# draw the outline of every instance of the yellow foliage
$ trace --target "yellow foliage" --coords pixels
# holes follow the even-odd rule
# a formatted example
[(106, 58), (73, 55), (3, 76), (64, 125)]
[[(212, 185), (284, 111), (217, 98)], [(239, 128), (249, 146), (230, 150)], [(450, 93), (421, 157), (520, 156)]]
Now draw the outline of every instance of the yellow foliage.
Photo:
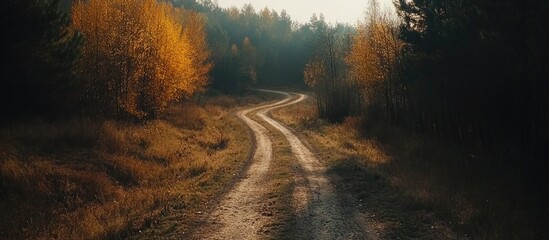
[(357, 27), (357, 32), (353, 39), (353, 43), (350, 51), (346, 58), (346, 62), (349, 67), (349, 71), (351, 80), (365, 91), (370, 92), (376, 91), (376, 88), (383, 87), (386, 83), (391, 73), (394, 69), (402, 44), (396, 35), (395, 29), (387, 18), (377, 16), (366, 23), (360, 23)]
[(209, 79), (209, 73), (213, 65), (210, 60), (211, 55), (209, 50), (205, 33), (205, 25), (204, 16), (193, 11), (181, 9), (181, 13), (183, 25), (183, 31), (182, 36), (184, 41), (191, 44), (192, 47), (189, 50), (189, 56), (191, 60), (192, 68), (191, 80), (194, 84), (184, 92), (189, 95), (197, 91), (202, 91), (207, 84)]
[(325, 64), (323, 60), (319, 58), (317, 58), (310, 61), (305, 65), (304, 72), (304, 78), (305, 82), (308, 86), (315, 87), (321, 79), (325, 77), (327, 73), (326, 74)]
[(79, 70), (86, 87), (85, 99), (99, 107), (108, 114), (118, 115), (125, 114), (138, 117), (153, 116), (164, 109), (170, 101), (183, 96), (187, 96), (203, 89), (206, 85), (212, 64), (208, 62), (209, 52), (206, 45), (203, 20), (196, 14), (174, 9), (171, 5), (153, 0), (92, 0), (84, 2), (80, 1), (74, 4), (72, 11), (72, 27), (83, 34), (86, 41), (84, 45)]

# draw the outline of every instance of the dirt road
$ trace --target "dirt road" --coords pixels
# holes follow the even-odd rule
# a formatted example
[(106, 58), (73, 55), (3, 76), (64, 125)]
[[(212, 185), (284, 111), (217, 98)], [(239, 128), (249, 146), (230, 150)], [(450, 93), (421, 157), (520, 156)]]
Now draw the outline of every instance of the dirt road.
[[(255, 138), (256, 146), (251, 165), (246, 174), (224, 198), (211, 214), (206, 222), (196, 233), (192, 238), (201, 239), (252, 239), (271, 238), (268, 232), (262, 230), (274, 221), (269, 215), (262, 214), (261, 208), (269, 191), (264, 186), (271, 162), (277, 160), (273, 158), (273, 151), (272, 138), (283, 136), (285, 140), (291, 147), (291, 153), (302, 169), (293, 177), (295, 184), (292, 196), (287, 196), (293, 198), (292, 205), (293, 220), (286, 231), (289, 236), (283, 236), (284, 238), (297, 239), (361, 239), (365, 238), (360, 228), (351, 218), (348, 210), (341, 204), (332, 184), (326, 174), (326, 169), (318, 160), (308, 147), (289, 129), (269, 116), (269, 111), (303, 101), (308, 97), (302, 94), (294, 94), (277, 91), (261, 90), (282, 95), (286, 97), (277, 102), (240, 111), (238, 115), (251, 129)], [(262, 120), (258, 122), (249, 118), (252, 113)], [(283, 135), (270, 133), (268, 128), (278, 130)]]

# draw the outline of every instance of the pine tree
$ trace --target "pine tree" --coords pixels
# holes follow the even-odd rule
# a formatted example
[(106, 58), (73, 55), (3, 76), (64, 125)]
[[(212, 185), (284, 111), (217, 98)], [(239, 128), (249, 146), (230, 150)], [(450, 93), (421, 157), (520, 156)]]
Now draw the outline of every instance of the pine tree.
[(76, 92), (77, 85), (74, 81), (72, 73), (79, 53), (80, 39), (78, 34), (72, 33), (68, 30), (69, 18), (58, 10), (58, 1), (40, 0), (29, 0), (23, 1), (9, 0), (2, 3), (0, 25), (2, 32), (2, 45), (0, 80), (2, 84), (0, 91), (0, 110), (4, 118), (40, 115), (44, 116), (69, 113), (70, 109), (69, 99), (74, 100), (72, 93)]

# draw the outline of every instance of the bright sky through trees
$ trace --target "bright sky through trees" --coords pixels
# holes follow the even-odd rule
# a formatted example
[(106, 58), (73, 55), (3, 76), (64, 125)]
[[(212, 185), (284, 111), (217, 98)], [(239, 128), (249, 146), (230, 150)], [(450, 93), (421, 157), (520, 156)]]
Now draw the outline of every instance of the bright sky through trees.
[[(218, 4), (222, 7), (228, 7), (235, 6), (240, 9), (245, 3), (251, 3), (257, 11), (266, 7), (273, 9), (279, 12), (284, 9), (291, 16), (293, 20), (302, 23), (308, 22), (313, 13), (323, 13), (326, 19), (326, 21), (334, 23), (336, 22), (354, 24), (358, 20), (364, 18), (364, 13), (369, 5), (369, 0), (270, 0), (218, 0)], [(394, 11), (394, 7), (391, 0), (379, 0), (380, 3), (383, 9), (388, 8)]]

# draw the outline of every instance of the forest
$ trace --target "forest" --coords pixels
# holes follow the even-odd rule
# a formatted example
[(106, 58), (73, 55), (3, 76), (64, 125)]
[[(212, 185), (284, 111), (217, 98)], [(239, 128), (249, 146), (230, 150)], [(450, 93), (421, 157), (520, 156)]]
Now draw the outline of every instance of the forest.
[[(235, 109), (273, 99), (262, 95), (256, 89), (276, 89), (310, 94), (314, 100), (293, 115), (307, 114), (309, 107), (315, 111), (310, 117), (302, 117), (294, 132), (314, 131), (314, 126), (347, 126), (345, 134), (357, 132), (357, 141), (371, 141), (396, 159), (409, 159), (410, 170), (434, 176), (430, 184), (460, 191), (478, 217), (460, 218), (462, 209), (451, 204), (458, 201), (446, 192), (432, 202), (458, 224), (456, 231), (471, 239), (542, 239), (549, 229), (549, 99), (548, 22), (549, 2), (540, 0), (392, 0), (397, 14), (386, 11), (377, 0), (370, 0), (362, 20), (353, 25), (327, 22), (323, 14), (315, 14), (305, 23), (294, 21), (288, 13), (267, 8), (256, 10), (252, 4), (224, 9), (214, 0), (6, 0), (1, 10), (2, 46), (0, 80), (0, 203), (0, 234), (14, 239), (75, 238), (108, 239), (131, 238), (135, 229), (154, 226), (152, 219), (166, 213), (159, 207), (185, 197), (186, 210), (198, 212), (202, 199), (212, 199), (234, 183), (238, 170), (246, 167), (246, 148), (255, 149), (258, 140), (243, 140), (247, 128), (238, 124)], [(87, 217), (95, 219), (117, 219), (112, 223), (83, 230), (88, 224), (65, 226), (61, 223)], [(186, 178), (180, 188), (193, 193), (177, 195), (165, 187)], [(396, 162), (382, 169), (388, 176), (404, 166)], [(237, 155), (243, 159), (237, 163), (212, 163), (214, 158), (232, 159)], [(41, 205), (55, 213), (37, 215), (32, 210)], [(444, 175), (453, 176), (447, 185), (435, 182)], [(476, 192), (501, 197), (493, 203)], [(142, 204), (143, 210), (119, 210), (119, 205), (128, 208)], [(101, 205), (101, 216), (88, 212)], [(198, 162), (186, 163), (171, 158), (194, 159)], [(282, 110), (271, 115), (284, 119)], [(37, 222), (33, 228), (25, 215)], [(329, 134), (318, 129), (321, 138)], [(14, 210), (21, 201), (25, 206)]]

